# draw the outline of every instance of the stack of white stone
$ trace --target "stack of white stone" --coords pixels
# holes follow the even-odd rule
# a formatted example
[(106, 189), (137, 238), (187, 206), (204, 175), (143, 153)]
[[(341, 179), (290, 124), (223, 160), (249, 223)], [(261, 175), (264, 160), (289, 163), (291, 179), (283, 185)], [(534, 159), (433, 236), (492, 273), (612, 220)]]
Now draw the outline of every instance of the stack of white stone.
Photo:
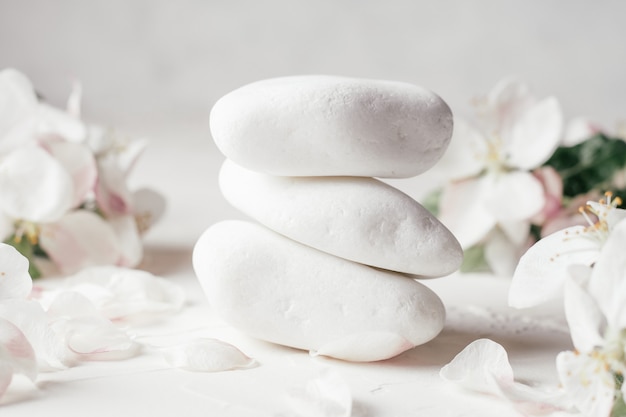
[(452, 113), (443, 100), (430, 91), (405, 83), (327, 76), (302, 76), (271, 79), (249, 84), (222, 97), (211, 110), (211, 132), (219, 149), (227, 156), (219, 177), (221, 192), (230, 203), (257, 222), (225, 221), (211, 226), (197, 241), (193, 259), (195, 271), (214, 311), (226, 321), (252, 337), (351, 361), (371, 361), (389, 358), (435, 337), (443, 327), (446, 312), (438, 296), (415, 279), (442, 276), (459, 268), (463, 252), (453, 235), (432, 215), (408, 195), (373, 177), (404, 178), (418, 175), (433, 166), (446, 150), (452, 131)]

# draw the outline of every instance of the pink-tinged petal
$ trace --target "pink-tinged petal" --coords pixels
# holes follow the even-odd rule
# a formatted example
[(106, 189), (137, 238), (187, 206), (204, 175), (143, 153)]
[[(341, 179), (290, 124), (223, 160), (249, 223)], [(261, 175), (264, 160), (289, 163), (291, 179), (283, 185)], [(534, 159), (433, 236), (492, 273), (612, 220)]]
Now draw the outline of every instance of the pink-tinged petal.
[(77, 210), (66, 215), (56, 223), (41, 225), (40, 244), (42, 248), (64, 274), (73, 273), (87, 266), (115, 264), (119, 258), (118, 240), (113, 230), (108, 223), (99, 216), (86, 210)]
[(0, 72), (0, 113), (3, 117), (0, 117), (0, 151), (5, 152), (12, 147), (20, 145), (17, 143), (7, 143), (9, 134), (16, 126), (21, 124), (26, 120), (31, 117), (37, 106), (37, 99), (32, 85), (28, 78), (21, 73), (13, 69), (5, 69)]
[(119, 360), (129, 358), (135, 356), (139, 350), (139, 345), (130, 338), (126, 332), (116, 326), (108, 320), (95, 318), (80, 318), (68, 320), (66, 327), (65, 337), (68, 349), (77, 355), (79, 360), (91, 361), (114, 360)]
[(484, 203), (487, 210), (496, 218), (498, 222), (507, 222), (528, 220), (539, 212), (544, 205), (544, 196), (542, 187), (538, 180), (530, 173), (522, 171), (512, 171), (514, 172), (504, 173), (497, 175), (488, 175), (484, 177), (485, 187)]
[(538, 214), (534, 216), (532, 220), (534, 224), (542, 224), (547, 220), (555, 217), (560, 214), (562, 209), (563, 187), (563, 182), (561, 177), (559, 174), (553, 167), (546, 166), (538, 169), (533, 172), (533, 175), (538, 179), (542, 186), (544, 191), (544, 206)]
[(566, 125), (564, 135), (560, 145), (570, 147), (579, 144), (590, 138), (590, 137), (603, 131), (604, 129), (597, 124), (585, 118), (580, 117), (571, 120)]
[(540, 240), (536, 243), (521, 257), (518, 265), (513, 275), (509, 292), (509, 305), (516, 308), (525, 308), (534, 306), (550, 300), (562, 297), (564, 284), (568, 274), (568, 266), (577, 264), (589, 266), (595, 262), (599, 253), (599, 246), (597, 242), (583, 237), (584, 227), (578, 226), (572, 228), (559, 231)]
[(127, 185), (125, 174), (117, 165), (116, 161), (111, 158), (98, 159), (98, 170), (99, 176), (95, 191), (98, 207), (104, 212), (106, 216), (130, 214), (133, 212), (132, 201), (132, 194)]
[(566, 280), (564, 290), (564, 304), (565, 312), (571, 335), (572, 341), (577, 350), (584, 352), (590, 352), (596, 347), (604, 345), (604, 338), (601, 332), (606, 325), (604, 317), (596, 302), (586, 289), (586, 283), (591, 273), (591, 268), (575, 265), (569, 271), (571, 276)]
[(563, 117), (560, 105), (555, 97), (549, 97), (537, 103), (524, 114), (519, 119), (509, 132), (502, 132), (507, 157), (507, 165), (524, 170), (532, 170), (548, 160), (560, 143), (563, 129)]
[(87, 147), (82, 144), (74, 143), (63, 141), (52, 141), (45, 144), (46, 149), (60, 162), (71, 176), (73, 180), (74, 190), (72, 202), (72, 207), (76, 207), (82, 204), (89, 193), (93, 190), (97, 177), (97, 172), (96, 163), (92, 153)]
[(108, 218), (108, 222), (116, 235), (118, 240), (118, 248), (121, 255), (115, 264), (125, 267), (134, 267), (139, 264), (143, 256), (143, 245), (134, 216), (130, 215), (122, 215)]
[(58, 294), (49, 307), (48, 311), (53, 323), (53, 329), (63, 341), (69, 354), (73, 355), (75, 361), (113, 360), (126, 358), (134, 356), (139, 351), (139, 346), (121, 329), (116, 326), (109, 320), (101, 316), (96, 307), (82, 294), (72, 291), (66, 291)]
[(565, 392), (583, 416), (610, 416), (614, 401), (615, 387), (615, 377), (597, 360), (585, 353), (566, 351), (558, 354), (556, 362), (560, 380)]
[(12, 373), (17, 373), (24, 374), (32, 380), (36, 379), (37, 371), (37, 364), (34, 350), (22, 331), (14, 324), (10, 321), (0, 317), (0, 363), (8, 364), (11, 367)]
[(299, 387), (294, 387), (288, 391), (288, 399), (291, 407), (297, 416), (335, 417), (351, 417), (353, 404), (352, 394), (348, 385), (338, 372), (330, 369), (325, 369), (320, 372), (318, 376), (308, 381), (305, 386)]
[(30, 293), (32, 289), (32, 280), (28, 272), (29, 264), (28, 260), (13, 247), (4, 243), (0, 243), (0, 301), (8, 299), (25, 299)]
[(490, 211), (485, 208), (484, 200), (489, 190), (485, 181), (485, 177), (477, 178), (448, 184), (443, 191), (440, 202), (440, 219), (443, 224), (448, 227), (464, 249), (471, 247), (482, 240), (493, 228), (496, 224), (496, 220)]
[(13, 300), (0, 303), (0, 317), (12, 322), (22, 331), (35, 351), (40, 370), (56, 370), (65, 368), (68, 363), (68, 359), (63, 345), (49, 324), (48, 316), (38, 301), (26, 300)]
[(143, 188), (134, 192), (133, 197), (134, 214), (140, 234), (144, 233), (157, 223), (162, 216), (166, 208), (166, 201), (163, 195), (151, 189)]
[(0, 195), (2, 195), (0, 206), (7, 215), (17, 219), (23, 219), (38, 223), (52, 222), (58, 220), (70, 209), (73, 196), (73, 183), (70, 175), (58, 161), (40, 147), (30, 146), (15, 150), (5, 157), (0, 164)]
[(589, 284), (589, 290), (597, 302), (607, 319), (610, 327), (616, 329), (621, 329), (626, 328), (626, 256), (624, 256), (624, 246), (626, 242), (626, 221), (620, 221), (613, 229), (601, 250), (596, 263), (595, 263)]
[(184, 291), (178, 286), (164, 279), (143, 271), (111, 266), (86, 268), (67, 278), (64, 287), (68, 290), (79, 292), (88, 298), (105, 317), (117, 321), (143, 321), (180, 310), (184, 304), (185, 300)]
[(166, 360), (171, 366), (190, 371), (205, 372), (217, 372), (237, 369), (248, 368), (256, 365), (256, 361), (247, 356), (236, 347), (220, 340), (207, 338), (201, 338), (188, 343), (168, 348), (163, 351), (164, 356)]
[(484, 169), (488, 151), (487, 146), (487, 142), (481, 133), (462, 120), (457, 120), (454, 125), (454, 129), (450, 144), (447, 150), (439, 162), (432, 168), (432, 172), (443, 178), (450, 180), (456, 180), (468, 178), (477, 175)]

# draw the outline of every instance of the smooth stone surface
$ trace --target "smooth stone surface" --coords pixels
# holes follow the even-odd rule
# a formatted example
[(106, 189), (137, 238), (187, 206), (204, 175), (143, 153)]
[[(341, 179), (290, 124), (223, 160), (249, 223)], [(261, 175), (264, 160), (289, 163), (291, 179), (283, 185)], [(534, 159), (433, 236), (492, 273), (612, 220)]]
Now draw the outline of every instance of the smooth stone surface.
[(359, 177), (282, 177), (256, 173), (226, 160), (221, 168), (219, 180), (222, 194), (236, 208), (273, 230), (299, 242), (339, 257), (385, 269), (427, 277), (442, 276), (452, 273), (460, 267), (463, 257), (461, 246), (449, 230), (421, 205), (409, 196), (389, 185), (373, 178)]
[(231, 220), (215, 224), (205, 231), (194, 248), (193, 265), (200, 283), (214, 311), (226, 322), (250, 336), (278, 344), (312, 351), (319, 354), (352, 361), (375, 361), (389, 358), (432, 339), (442, 330), (445, 317), (444, 306), (435, 293), (417, 281), (395, 273), (379, 270), (333, 256), (308, 247), (282, 236), (258, 224)]
[(211, 133), (218, 147), (228, 158), (249, 169), (270, 174), (292, 176), (333, 176), (337, 175), (400, 178), (414, 176), (427, 170), (439, 160), (448, 146), (453, 126), (452, 114), (447, 104), (433, 92), (411, 84), (391, 81), (373, 80), (321, 75), (310, 75), (269, 79), (246, 85), (227, 94), (217, 101), (211, 111), (210, 120)]

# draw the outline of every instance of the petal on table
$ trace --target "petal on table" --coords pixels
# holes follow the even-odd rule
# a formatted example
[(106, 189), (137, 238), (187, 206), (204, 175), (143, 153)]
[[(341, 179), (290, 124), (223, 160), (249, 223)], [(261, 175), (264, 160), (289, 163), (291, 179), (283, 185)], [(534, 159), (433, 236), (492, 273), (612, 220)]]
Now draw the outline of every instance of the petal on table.
[[(34, 380), (37, 374), (37, 364), (34, 350), (22, 331), (14, 324), (10, 321), (0, 317), (0, 364), (4, 363), (9, 365), (13, 373), (17, 373), (24, 374), (32, 380)], [(4, 378), (0, 377), (6, 381), (6, 369), (0, 371), (5, 373)]]
[(220, 340), (208, 338), (200, 338), (187, 343), (167, 348), (163, 352), (165, 358), (171, 366), (191, 371), (204, 372), (217, 372), (236, 369), (248, 368), (253, 366), (257, 363), (242, 352), (236, 347)]

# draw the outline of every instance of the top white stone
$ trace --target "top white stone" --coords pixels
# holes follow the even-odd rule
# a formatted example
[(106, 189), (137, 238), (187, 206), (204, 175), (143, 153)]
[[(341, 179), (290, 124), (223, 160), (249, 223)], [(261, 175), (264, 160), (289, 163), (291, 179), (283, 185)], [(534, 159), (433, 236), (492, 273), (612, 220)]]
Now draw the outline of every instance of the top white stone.
[(292, 176), (331, 176), (335, 175), (403, 178), (415, 176), (427, 170), (437, 162), (446, 150), (452, 133), (453, 124), (451, 110), (441, 98), (429, 90), (408, 83), (317, 75), (268, 79), (243, 86), (223, 96), (213, 107), (210, 118), (211, 133), (218, 147), (224, 155), (243, 167), (266, 174)]

